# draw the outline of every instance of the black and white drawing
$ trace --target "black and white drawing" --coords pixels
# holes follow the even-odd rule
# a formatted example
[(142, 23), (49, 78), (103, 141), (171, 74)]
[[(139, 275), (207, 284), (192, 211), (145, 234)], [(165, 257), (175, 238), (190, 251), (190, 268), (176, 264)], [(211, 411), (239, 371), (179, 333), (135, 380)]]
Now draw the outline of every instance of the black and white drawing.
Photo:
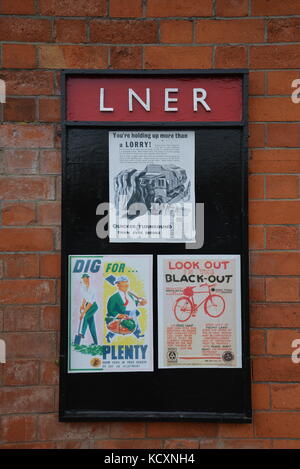
[(109, 136), (109, 187), (110, 201), (109, 234), (110, 242), (194, 242), (195, 238), (195, 136), (193, 131), (110, 131)]
[(141, 171), (133, 168), (120, 171), (114, 179), (114, 185), (115, 197), (114, 202), (115, 208), (118, 214), (120, 209), (127, 214), (129, 219), (132, 219), (139, 215), (127, 213), (132, 204), (139, 203), (144, 204), (148, 211), (159, 209), (156, 205), (167, 204), (173, 204), (180, 201), (185, 202), (190, 201), (190, 194), (191, 184), (185, 169), (173, 164), (149, 164)]

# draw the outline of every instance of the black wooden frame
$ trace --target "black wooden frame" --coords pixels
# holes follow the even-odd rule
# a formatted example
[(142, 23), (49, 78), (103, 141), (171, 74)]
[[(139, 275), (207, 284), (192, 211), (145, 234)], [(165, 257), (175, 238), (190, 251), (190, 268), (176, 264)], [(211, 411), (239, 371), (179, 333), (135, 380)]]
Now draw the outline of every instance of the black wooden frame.
[[(60, 421), (109, 421), (128, 420), (157, 421), (161, 420), (172, 421), (234, 422), (239, 423), (248, 423), (252, 422), (251, 397), (251, 370), (249, 336), (249, 309), (248, 272), (249, 268), (248, 255), (248, 148), (248, 125), (247, 121), (248, 109), (248, 71), (244, 69), (209, 69), (207, 70), (149, 70), (145, 71), (137, 70), (124, 71), (100, 70), (62, 70), (61, 77), (62, 101), (61, 101), (62, 121), (62, 245), (61, 250), (62, 254), (61, 271), (62, 279), (61, 302), (60, 366), (60, 400), (59, 417)], [(109, 127), (123, 128), (136, 127), (150, 128), (156, 127), (160, 128), (169, 127), (175, 128), (226, 127), (242, 127), (242, 135), (241, 155), (242, 161), (242, 208), (241, 219), (243, 243), (241, 273), (244, 290), (242, 308), (242, 351), (243, 355), (244, 397), (247, 404), (243, 413), (201, 412), (186, 412), (178, 410), (178, 412), (170, 412), (112, 411), (77, 409), (66, 409), (65, 401), (67, 386), (67, 359), (68, 321), (67, 317), (68, 291), (66, 279), (68, 274), (67, 257), (68, 259), (65, 231), (65, 224), (69, 223), (64, 218), (65, 189), (67, 176), (66, 163), (66, 141), (68, 129), (76, 126)], [(243, 98), (242, 120), (237, 122), (92, 122), (66, 121), (66, 114), (67, 99), (66, 94), (66, 82), (68, 77), (80, 75), (84, 77), (89, 75), (103, 77), (111, 76), (118, 77), (139, 77), (143, 78), (152, 77), (210, 77), (243, 77)], [(154, 277), (156, 283), (156, 271)]]

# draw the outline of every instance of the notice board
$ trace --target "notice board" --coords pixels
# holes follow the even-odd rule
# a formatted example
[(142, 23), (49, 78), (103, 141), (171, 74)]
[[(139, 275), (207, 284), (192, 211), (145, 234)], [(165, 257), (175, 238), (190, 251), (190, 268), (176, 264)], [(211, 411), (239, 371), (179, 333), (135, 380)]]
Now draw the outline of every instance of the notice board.
[(71, 70), (62, 73), (63, 148), (62, 153), (62, 277), (60, 383), (60, 421), (145, 420), (251, 422), (251, 410), (248, 303), (247, 140), (247, 70), (84, 71)]

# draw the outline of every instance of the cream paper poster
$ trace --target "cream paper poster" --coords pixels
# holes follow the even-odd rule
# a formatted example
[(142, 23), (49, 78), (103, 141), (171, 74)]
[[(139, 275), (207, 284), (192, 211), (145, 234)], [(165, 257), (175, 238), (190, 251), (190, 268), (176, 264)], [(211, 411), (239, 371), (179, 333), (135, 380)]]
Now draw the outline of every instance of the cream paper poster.
[(240, 255), (171, 255), (160, 255), (158, 259), (158, 326), (159, 368), (238, 368), (242, 367), (241, 354), (241, 307), (240, 278)]
[(110, 204), (109, 221), (109, 232), (110, 242), (148, 242), (152, 243), (195, 242), (195, 131), (135, 131), (109, 131), (109, 200)]

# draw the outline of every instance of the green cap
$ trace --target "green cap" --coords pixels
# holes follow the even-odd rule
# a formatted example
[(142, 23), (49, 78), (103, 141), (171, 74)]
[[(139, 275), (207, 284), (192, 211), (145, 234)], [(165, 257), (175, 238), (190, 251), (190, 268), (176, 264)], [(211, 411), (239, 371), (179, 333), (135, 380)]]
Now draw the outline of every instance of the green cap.
[(81, 278), (89, 278), (90, 276), (88, 274), (84, 273)]

